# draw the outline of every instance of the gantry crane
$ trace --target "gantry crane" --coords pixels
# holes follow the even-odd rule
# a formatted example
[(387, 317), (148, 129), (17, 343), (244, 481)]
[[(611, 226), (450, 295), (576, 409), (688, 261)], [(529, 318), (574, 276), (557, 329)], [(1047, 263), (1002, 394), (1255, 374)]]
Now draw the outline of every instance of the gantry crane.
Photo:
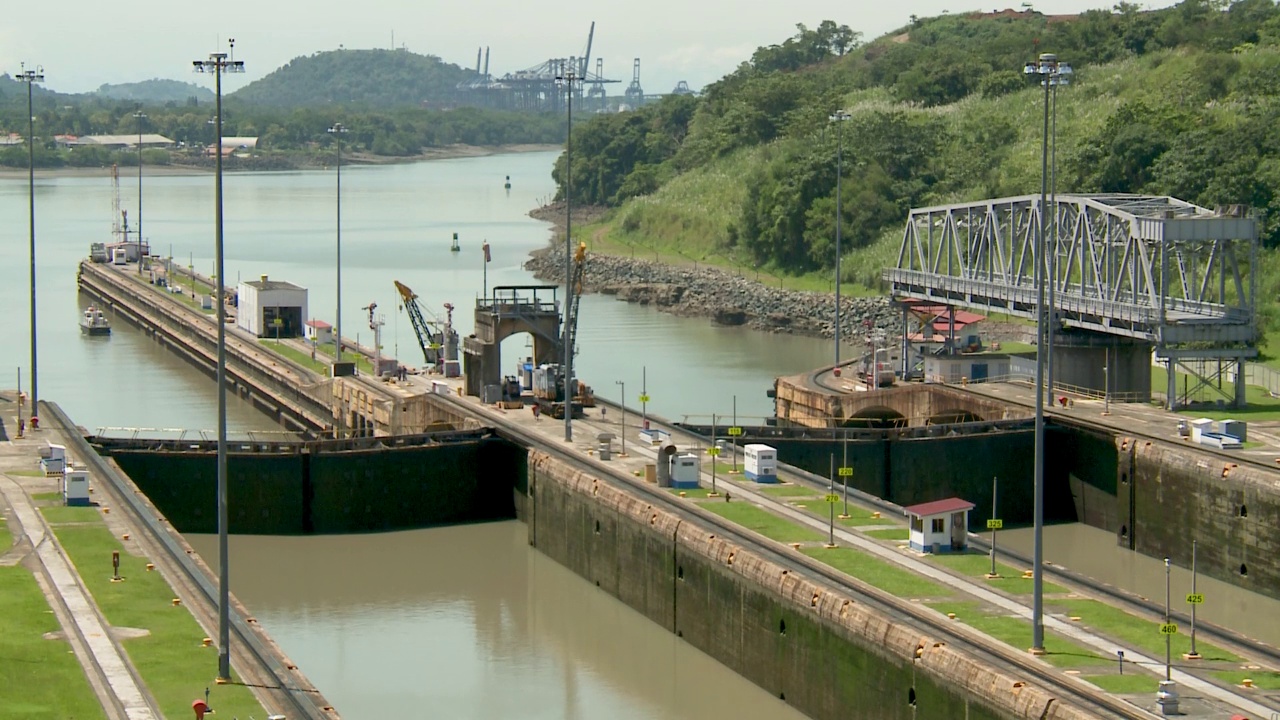
[(393, 281), (400, 294), (403, 306), (408, 314), (423, 353), (426, 364), (440, 369), (448, 361), (457, 361), (458, 335), (452, 326), (452, 304), (445, 304), (448, 317), (443, 323), (433, 315), (432, 320), (428, 320), (417, 300), (418, 296), (409, 287), (398, 281)]

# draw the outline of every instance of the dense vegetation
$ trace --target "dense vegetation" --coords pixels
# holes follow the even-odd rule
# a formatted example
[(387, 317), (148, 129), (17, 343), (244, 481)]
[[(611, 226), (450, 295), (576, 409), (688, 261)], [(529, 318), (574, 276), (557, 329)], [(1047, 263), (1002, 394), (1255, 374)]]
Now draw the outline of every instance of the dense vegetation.
[[(483, 146), (563, 142), (565, 129), (562, 116), (477, 109), (434, 110), (423, 107), (425, 101), (452, 97), (457, 80), (474, 74), (428, 56), (390, 50), (342, 50), (296, 59), (281, 69), (223, 98), (224, 136), (259, 136), (258, 152), (252, 167), (277, 168), (332, 161), (334, 140), (328, 129), (338, 122), (349, 128), (343, 139), (345, 152), (385, 157), (413, 157), (433, 147), (460, 144)], [(201, 148), (214, 142), (212, 93), (201, 87), (177, 81), (149, 81), (84, 95), (58, 94), (37, 85), (33, 90), (37, 133), (36, 162), (40, 167), (126, 165), (138, 162), (134, 152), (118, 153), (95, 147), (58, 148), (53, 135), (136, 134), (140, 128), (134, 114), (139, 108), (146, 116), (143, 131), (165, 135), (183, 146), (174, 152), (152, 150), (144, 153), (144, 163), (202, 163)], [(27, 87), (7, 76), (0, 76), (0, 133), (27, 134)], [(114, 94), (125, 91), (177, 93), (177, 97), (159, 103), (116, 100)], [(27, 149), (19, 145), (0, 149), (0, 166), (26, 167)]]
[[(1243, 202), (1264, 212), (1266, 246), (1280, 246), (1280, 137), (1274, 130), (1280, 111), (1280, 12), (1272, 0), (1188, 0), (1167, 9), (1144, 12), (1131, 2), (1070, 17), (1048, 17), (1031, 11), (913, 18), (910, 25), (864, 45), (857, 33), (831, 22), (799, 31), (780, 45), (760, 48), (735, 71), (707, 88), (700, 98), (670, 98), (630, 114), (598, 117), (574, 131), (573, 188), (563, 186), (564, 156), (554, 176), (575, 201), (613, 206), (597, 236), (624, 245), (667, 248), (695, 258), (722, 259), (798, 274), (833, 267), (837, 130), (843, 146), (842, 212), (848, 258), (846, 279), (874, 286), (911, 206), (1031, 193), (1039, 187), (1042, 91), (1021, 66), (1047, 50), (1076, 67), (1074, 83), (1058, 92), (1058, 187), (1068, 191), (1170, 194), (1209, 207)], [(828, 118), (839, 109), (852, 116), (837, 127)]]
[(184, 103), (194, 98), (198, 102), (210, 102), (214, 100), (214, 93), (209, 89), (194, 83), (168, 79), (156, 78), (139, 82), (112, 84), (103, 84), (91, 94), (109, 99), (141, 102), (148, 104), (163, 104), (169, 102)]
[(435, 56), (421, 55), (402, 50), (372, 49), (317, 52), (295, 59), (264, 77), (232, 93), (232, 97), (247, 104), (281, 107), (328, 106), (338, 105), (352, 107), (385, 108), (420, 105), (428, 101), (439, 101), (452, 96), (458, 83), (475, 77), (475, 72), (443, 61)]

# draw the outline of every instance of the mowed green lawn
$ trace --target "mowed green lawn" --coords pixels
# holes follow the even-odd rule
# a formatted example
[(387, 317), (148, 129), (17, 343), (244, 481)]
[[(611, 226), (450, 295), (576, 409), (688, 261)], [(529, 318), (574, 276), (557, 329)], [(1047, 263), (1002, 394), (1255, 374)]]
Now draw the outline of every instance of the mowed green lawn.
[[(217, 717), (232, 718), (265, 717), (265, 713), (248, 688), (240, 684), (216, 685), (217, 649), (200, 647), (205, 634), (185, 606), (173, 606), (174, 593), (159, 573), (145, 570), (146, 559), (129, 554), (103, 523), (94, 524), (53, 525), (55, 533), (108, 622), (117, 627), (146, 629), (150, 634), (121, 642), (164, 714), (171, 719), (190, 716), (192, 699), (203, 698), (205, 689), (210, 688), (210, 705), (217, 710)], [(111, 559), (113, 550), (120, 551), (122, 582), (113, 584)]]

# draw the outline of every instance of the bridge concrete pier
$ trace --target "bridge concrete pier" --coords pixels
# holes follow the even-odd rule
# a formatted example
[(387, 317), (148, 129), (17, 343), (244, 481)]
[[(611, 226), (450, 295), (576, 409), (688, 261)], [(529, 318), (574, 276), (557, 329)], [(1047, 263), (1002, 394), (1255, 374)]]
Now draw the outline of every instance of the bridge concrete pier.
[(1104, 335), (1087, 331), (1066, 330), (1055, 332), (1053, 349), (1054, 385), (1075, 391), (1107, 397), (1113, 402), (1149, 402), (1151, 398), (1152, 367), (1151, 358), (1153, 347), (1151, 343), (1129, 338)]

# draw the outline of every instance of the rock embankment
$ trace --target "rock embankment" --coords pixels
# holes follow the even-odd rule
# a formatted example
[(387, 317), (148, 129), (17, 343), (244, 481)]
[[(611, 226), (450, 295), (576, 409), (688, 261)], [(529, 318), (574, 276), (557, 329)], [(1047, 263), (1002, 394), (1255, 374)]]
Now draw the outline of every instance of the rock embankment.
[[(622, 300), (653, 306), (676, 315), (709, 318), (722, 325), (745, 325), (762, 331), (822, 337), (834, 337), (833, 294), (786, 290), (765, 285), (748, 278), (716, 268), (671, 266), (648, 260), (604, 255), (588, 255), (584, 283), (585, 291), (615, 295)], [(867, 324), (884, 330), (900, 332), (901, 316), (885, 298), (858, 298), (842, 297), (842, 336), (853, 337), (865, 333)], [(532, 254), (524, 266), (542, 281), (563, 281), (563, 254), (548, 248)]]

